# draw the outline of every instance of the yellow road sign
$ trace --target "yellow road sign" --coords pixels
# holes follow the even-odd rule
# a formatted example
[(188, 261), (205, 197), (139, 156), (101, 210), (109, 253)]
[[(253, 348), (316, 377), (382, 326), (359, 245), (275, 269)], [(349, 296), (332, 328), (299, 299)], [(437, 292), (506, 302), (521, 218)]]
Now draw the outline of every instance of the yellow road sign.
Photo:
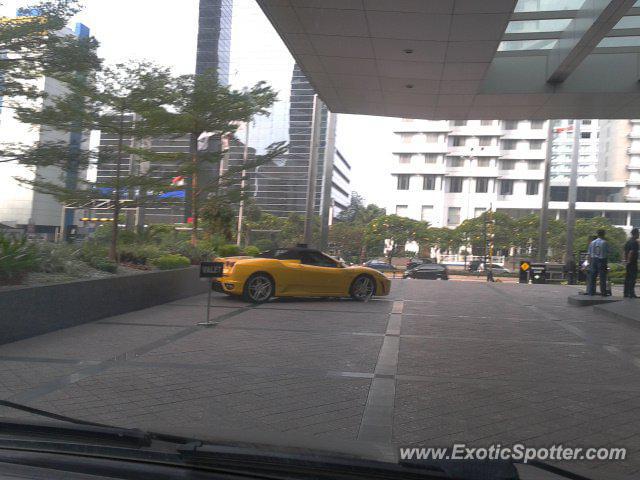
[(525, 271), (529, 270), (530, 266), (527, 262), (525, 262), (521, 264), (521, 268), (524, 272)]

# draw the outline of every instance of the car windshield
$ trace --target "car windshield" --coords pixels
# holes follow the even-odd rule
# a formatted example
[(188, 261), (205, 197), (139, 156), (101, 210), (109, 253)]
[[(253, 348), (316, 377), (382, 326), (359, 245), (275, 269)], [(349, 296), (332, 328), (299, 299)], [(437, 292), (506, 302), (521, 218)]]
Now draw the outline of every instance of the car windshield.
[[(415, 462), (406, 478), (437, 471), (430, 461), (459, 459), (436, 447), (465, 452), (460, 461), (471, 470), (472, 460), (517, 460), (520, 446), (535, 461), (576, 472), (573, 478), (640, 479), (640, 311), (637, 290), (640, 215), (640, 3), (627, 0), (343, 0), (0, 0), (0, 473), (10, 449), (45, 449), (67, 437), (23, 441), (12, 436), (20, 422), (80, 420), (73, 426), (126, 427), (122, 442), (150, 430), (196, 440), (298, 447), (321, 444), (338, 454), (359, 451), (365, 459)], [(95, 437), (68, 440), (78, 454)], [(390, 446), (394, 455), (386, 456), (376, 445)]]

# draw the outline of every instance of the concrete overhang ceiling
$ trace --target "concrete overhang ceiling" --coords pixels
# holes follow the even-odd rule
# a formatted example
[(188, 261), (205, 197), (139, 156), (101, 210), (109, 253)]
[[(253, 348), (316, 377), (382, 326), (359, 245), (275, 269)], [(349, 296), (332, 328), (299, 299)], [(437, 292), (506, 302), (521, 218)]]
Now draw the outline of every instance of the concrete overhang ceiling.
[(633, 0), (257, 0), (320, 96), (333, 112), (432, 119), (640, 118), (640, 4)]

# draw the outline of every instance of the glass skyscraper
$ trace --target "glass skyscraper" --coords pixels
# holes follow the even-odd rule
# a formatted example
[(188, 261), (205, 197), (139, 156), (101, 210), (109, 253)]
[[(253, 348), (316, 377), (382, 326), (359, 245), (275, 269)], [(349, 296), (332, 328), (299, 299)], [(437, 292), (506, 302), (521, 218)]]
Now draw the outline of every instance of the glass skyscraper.
[[(202, 74), (213, 71), (217, 72), (220, 82), (228, 84), (229, 76), (232, 19), (233, 11), (233, 0), (200, 0), (199, 7), (196, 62), (195, 73)], [(150, 206), (144, 209), (144, 223), (181, 223), (191, 216), (188, 191), (183, 199), (174, 198), (171, 205), (160, 205)], [(151, 148), (160, 153), (188, 153), (190, 148), (189, 138), (152, 138), (150, 142)], [(107, 180), (115, 175), (115, 165), (104, 164), (99, 166), (97, 173), (97, 178), (99, 182)], [(136, 163), (135, 157), (126, 157), (127, 164), (120, 166), (123, 174), (139, 172), (141, 166)], [(167, 177), (172, 177), (172, 166), (167, 164), (155, 166), (160, 176)], [(100, 146), (112, 146), (115, 139), (109, 135), (101, 134)], [(219, 148), (221, 143), (215, 139), (211, 142), (212, 148)], [(124, 141), (133, 142), (132, 138)]]
[[(269, 116), (258, 117), (251, 126), (249, 146), (259, 154), (263, 153), (270, 144), (282, 141), (289, 143), (289, 153), (249, 173), (251, 192), (256, 203), (263, 211), (279, 216), (286, 216), (292, 213), (304, 214), (306, 209), (306, 199), (315, 91), (260, 8), (254, 0), (235, 0), (233, 7), (231, 62), (229, 82), (233, 88), (249, 87), (260, 81), (265, 81), (278, 92), (278, 101), (270, 110)], [(350, 166), (336, 150), (332, 178), (324, 178), (325, 145), (327, 137), (327, 125), (327, 112), (325, 107), (322, 116), (316, 191), (315, 212), (321, 212), (323, 186), (331, 189), (335, 214), (348, 204), (350, 193)]]

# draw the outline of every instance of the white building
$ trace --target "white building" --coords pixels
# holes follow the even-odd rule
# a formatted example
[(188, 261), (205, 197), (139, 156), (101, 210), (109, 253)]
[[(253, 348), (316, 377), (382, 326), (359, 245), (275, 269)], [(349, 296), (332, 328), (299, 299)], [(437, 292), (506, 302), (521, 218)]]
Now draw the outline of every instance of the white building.
[[(419, 220), (428, 221), (432, 226), (454, 228), (465, 220), (477, 217), (490, 207), (516, 217), (538, 211), (541, 207), (548, 122), (538, 120), (514, 121), (481, 120), (459, 121), (435, 121), (402, 119), (396, 123), (387, 211)], [(599, 141), (599, 125), (597, 120), (583, 120), (582, 126), (577, 209), (577, 217), (606, 216), (616, 225), (629, 228), (633, 225), (640, 225), (640, 203), (624, 202), (628, 179), (598, 179), (600, 170)], [(555, 136), (552, 156), (551, 215), (560, 220), (566, 218), (568, 188), (573, 134), (569, 132)], [(627, 160), (616, 160), (627, 165), (623, 170), (628, 170), (632, 157)], [(559, 127), (567, 127), (567, 121), (559, 121)]]
[[(39, 193), (19, 182), (17, 178), (32, 180), (36, 178), (46, 181), (63, 181), (60, 169), (53, 167), (44, 167), (32, 168), (23, 166), (13, 161), (0, 163), (0, 177), (2, 184), (0, 191), (0, 223), (14, 227), (29, 228), (30, 233), (38, 234), (51, 239), (61, 225), (62, 205), (51, 196)], [(70, 135), (19, 122), (14, 116), (14, 111), (11, 107), (13, 102), (23, 102), (25, 99), (4, 99), (0, 104), (0, 144), (9, 145), (19, 143), (29, 146), (38, 142), (68, 141)], [(54, 79), (44, 77), (34, 81), (38, 88), (52, 97), (63, 93), (61, 83)], [(63, 33), (69, 35), (74, 32), (66, 28)], [(77, 31), (86, 27), (79, 25)], [(87, 172), (80, 172), (82, 176)]]

